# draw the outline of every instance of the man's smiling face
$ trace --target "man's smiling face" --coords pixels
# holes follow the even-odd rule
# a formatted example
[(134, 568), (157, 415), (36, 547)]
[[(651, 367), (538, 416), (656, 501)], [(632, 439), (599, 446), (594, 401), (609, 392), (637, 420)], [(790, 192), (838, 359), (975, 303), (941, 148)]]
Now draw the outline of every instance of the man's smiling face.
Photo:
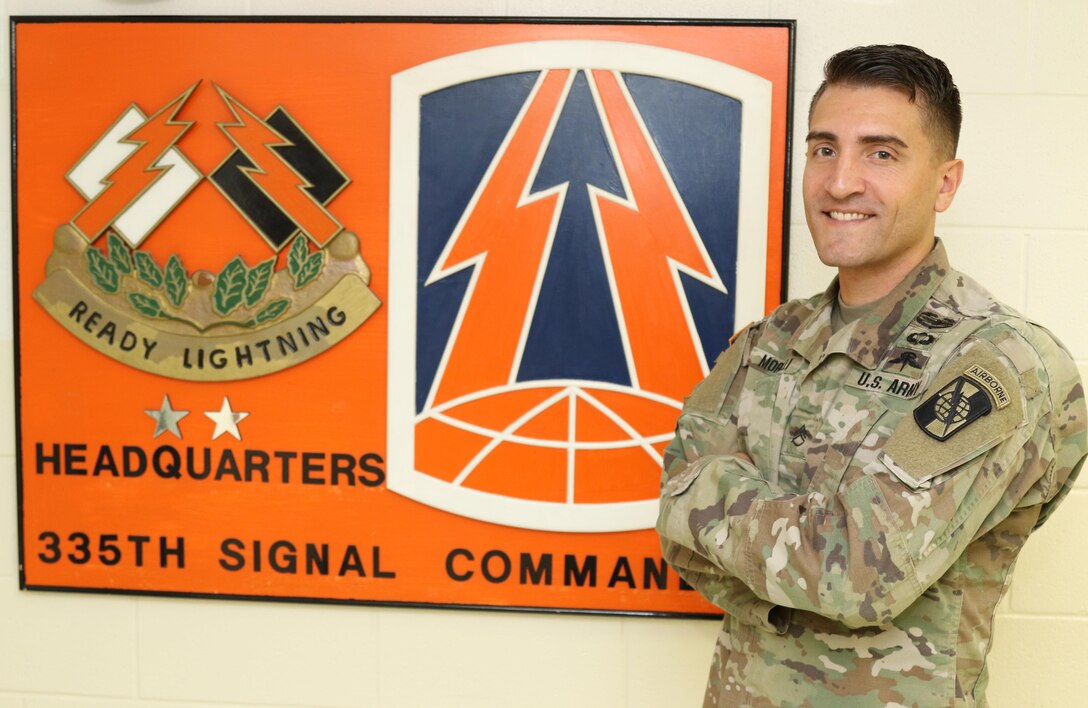
[(810, 117), (803, 190), (807, 220), (819, 257), (825, 264), (839, 268), (842, 278), (890, 280), (885, 293), (930, 252), (933, 245), (936, 213), (948, 208), (962, 173), (962, 162), (942, 158), (926, 130), (924, 106), (909, 101), (905, 93), (891, 88), (829, 85), (815, 104)]

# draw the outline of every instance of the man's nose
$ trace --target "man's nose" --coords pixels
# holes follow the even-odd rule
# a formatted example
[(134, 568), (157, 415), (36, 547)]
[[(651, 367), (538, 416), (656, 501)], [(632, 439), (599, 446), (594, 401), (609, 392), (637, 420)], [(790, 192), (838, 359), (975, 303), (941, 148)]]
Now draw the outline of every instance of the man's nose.
[(856, 158), (850, 156), (840, 155), (834, 162), (827, 176), (827, 184), (826, 188), (829, 195), (837, 199), (844, 199), (850, 196), (864, 192), (865, 188), (865, 183), (862, 172), (862, 167)]

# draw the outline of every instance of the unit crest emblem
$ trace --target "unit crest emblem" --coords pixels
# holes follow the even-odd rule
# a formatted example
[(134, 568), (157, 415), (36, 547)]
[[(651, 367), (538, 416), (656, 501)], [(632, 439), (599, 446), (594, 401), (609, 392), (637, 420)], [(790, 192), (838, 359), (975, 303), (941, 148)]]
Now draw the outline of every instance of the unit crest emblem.
[(153, 233), (174, 211), (186, 208), (186, 200), (206, 178), (182, 151), (182, 141), (194, 123), (177, 117), (198, 87), (196, 83), (150, 116), (131, 104), (70, 170), (66, 179), (87, 201), (69, 222), (57, 228), (44, 282), (34, 292), (35, 299), (63, 326), (89, 346), (132, 367), (177, 379), (212, 381), (246, 379), (286, 369), (330, 349), (364, 322), (381, 304), (369, 287), (370, 271), (360, 254), (359, 238), (342, 226), (326, 207), (350, 180), (282, 106), (262, 119), (220, 87), (214, 88), (235, 120), (218, 123), (227, 156), (207, 178), (268, 245), (267, 257), (251, 263), (238, 254), (216, 270), (187, 268), (186, 261), (205, 239), (235, 239), (232, 227), (210, 222), (188, 242), (191, 252), (155, 253), (148, 248)]

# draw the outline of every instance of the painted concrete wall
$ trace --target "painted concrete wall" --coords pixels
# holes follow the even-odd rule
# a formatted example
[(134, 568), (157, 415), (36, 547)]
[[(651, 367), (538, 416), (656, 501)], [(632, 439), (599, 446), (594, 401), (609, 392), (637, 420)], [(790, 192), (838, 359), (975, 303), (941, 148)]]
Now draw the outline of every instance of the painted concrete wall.
[[(32, 593), (18, 591), (12, 364), (12, 326), (9, 171), (0, 169), (0, 442), (0, 708), (163, 708), (235, 706), (698, 706), (716, 628), (712, 621), (580, 617)], [(358, 0), (5, 0), (5, 14), (390, 14), (797, 19), (796, 100), (805, 107), (818, 83), (822, 61), (839, 48), (877, 42), (911, 42), (947, 60), (964, 95), (965, 127), (960, 150), (967, 166), (965, 184), (938, 228), (956, 265), (982, 281), (1007, 302), (1046, 324), (1070, 347), (1088, 379), (1088, 140), (1088, 53), (1083, 47), (1088, 5), (1080, 0), (720, 0), (400, 0)], [(1080, 544), (1088, 535), (1088, 479), (1083, 479), (1061, 510), (1023, 552), (1011, 592), (998, 614), (990, 696), (994, 707), (1083, 705), (1088, 691), (1088, 558)], [(789, 293), (798, 297), (823, 288), (831, 274), (814, 257), (800, 206), (799, 179), (803, 153), (796, 149)], [(3, 72), (2, 103), (7, 110), (9, 73)], [(803, 111), (795, 129), (797, 144), (804, 133)]]

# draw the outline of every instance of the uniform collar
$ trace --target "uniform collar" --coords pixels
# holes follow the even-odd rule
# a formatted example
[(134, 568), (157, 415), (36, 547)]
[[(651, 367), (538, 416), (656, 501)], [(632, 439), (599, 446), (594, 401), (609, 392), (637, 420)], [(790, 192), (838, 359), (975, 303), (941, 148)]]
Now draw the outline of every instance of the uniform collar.
[(798, 329), (790, 344), (793, 349), (811, 363), (835, 352), (845, 353), (865, 368), (874, 369), (911, 321), (915, 319), (939, 286), (950, 269), (943, 243), (938, 239), (928, 256), (900, 281), (874, 310), (832, 335), (831, 326), (831, 311), (838, 294), (839, 282), (837, 277), (817, 300), (813, 311)]

